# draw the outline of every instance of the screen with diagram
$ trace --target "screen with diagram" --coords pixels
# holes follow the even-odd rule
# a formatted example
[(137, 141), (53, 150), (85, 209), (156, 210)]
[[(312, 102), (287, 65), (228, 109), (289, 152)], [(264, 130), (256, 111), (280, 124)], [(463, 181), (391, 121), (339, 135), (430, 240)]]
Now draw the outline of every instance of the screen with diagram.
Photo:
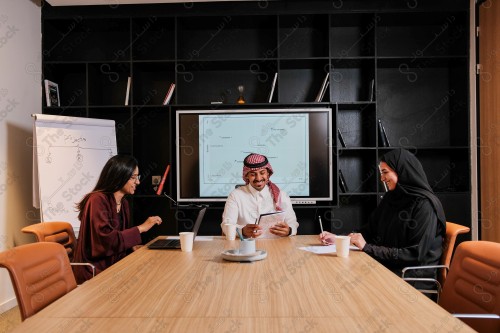
[(182, 201), (223, 201), (236, 186), (245, 184), (242, 175), (243, 160), (250, 152), (266, 155), (274, 170), (271, 180), (294, 199), (301, 200), (332, 200), (332, 175), (331, 122), (331, 108), (295, 108), (293, 109), (215, 110), (191, 110), (177, 111), (176, 117), (177, 161), (177, 200)]

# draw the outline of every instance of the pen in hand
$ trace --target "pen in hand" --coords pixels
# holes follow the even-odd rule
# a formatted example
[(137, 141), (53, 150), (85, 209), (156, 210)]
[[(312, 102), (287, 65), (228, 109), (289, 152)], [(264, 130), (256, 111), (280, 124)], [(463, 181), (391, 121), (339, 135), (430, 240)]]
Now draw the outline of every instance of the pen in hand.
[(321, 234), (324, 232), (322, 224), (321, 216), (318, 216), (320, 226)]

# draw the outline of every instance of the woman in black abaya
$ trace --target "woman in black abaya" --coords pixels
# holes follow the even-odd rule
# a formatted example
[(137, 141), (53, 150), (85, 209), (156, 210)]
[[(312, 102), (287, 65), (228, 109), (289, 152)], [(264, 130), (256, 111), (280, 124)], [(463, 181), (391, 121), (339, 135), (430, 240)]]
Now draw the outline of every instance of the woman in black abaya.
[[(350, 234), (351, 243), (374, 258), (395, 273), (401, 277), (401, 269), (408, 266), (433, 265), (439, 265), (446, 228), (446, 219), (441, 203), (431, 189), (421, 164), (413, 154), (403, 149), (396, 149), (385, 154), (381, 159), (380, 165), (381, 181), (386, 185), (388, 190), (377, 208), (372, 214), (367, 224), (357, 233)], [(405, 276), (436, 278), (436, 270), (416, 270)], [(334, 235), (324, 231), (319, 237), (324, 244), (334, 244)], [(417, 283), (414, 287), (428, 289), (428, 284)]]

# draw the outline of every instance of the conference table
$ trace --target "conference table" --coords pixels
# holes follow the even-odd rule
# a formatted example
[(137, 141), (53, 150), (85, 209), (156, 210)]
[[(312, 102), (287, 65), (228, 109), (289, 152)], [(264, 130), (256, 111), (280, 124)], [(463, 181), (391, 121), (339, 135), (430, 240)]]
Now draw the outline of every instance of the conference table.
[(144, 246), (26, 320), (13, 332), (313, 332), (439, 332), (443, 331), (472, 332), (474, 331), (363, 252), (352, 250), (347, 258), (338, 257), (335, 253), (313, 253), (320, 246), (316, 235), (306, 235), (285, 238), (256, 240), (257, 249), (266, 251), (267, 257), (263, 260), (248, 262), (227, 261), (222, 258), (221, 252), (239, 247), (239, 240), (228, 241), (219, 236), (209, 237), (197, 237), (192, 252), (182, 252), (178, 250), (151, 250)]

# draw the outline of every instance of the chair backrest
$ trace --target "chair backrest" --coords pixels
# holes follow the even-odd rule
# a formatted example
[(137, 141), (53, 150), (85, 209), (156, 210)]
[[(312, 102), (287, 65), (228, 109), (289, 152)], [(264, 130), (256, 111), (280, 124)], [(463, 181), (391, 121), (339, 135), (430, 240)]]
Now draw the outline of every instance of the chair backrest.
[[(459, 234), (468, 233), (471, 228), (450, 222), (446, 222), (446, 235), (443, 246), (443, 253), (441, 257), (441, 264), (450, 267), (451, 260), (457, 237)], [(441, 269), (438, 278), (439, 282), (444, 285), (446, 279), (447, 273), (447, 269)]]
[[(451, 313), (494, 314), (500, 315), (500, 243), (484, 241), (468, 241), (460, 244), (457, 248), (444, 286), (443, 287), (439, 302), (441, 306)], [(463, 321), (476, 330), (480, 332), (500, 332), (500, 320), (490, 319), (465, 319), (464, 317)]]
[(77, 286), (66, 251), (61, 244), (49, 242), (39, 242), (19, 246), (0, 253), (0, 267), (4, 267), (8, 270), (16, 295), (21, 315), (23, 321), (73, 289)]
[(54, 242), (63, 245), (66, 249), (69, 258), (72, 259), (76, 246), (76, 238), (71, 224), (67, 222), (41, 222), (22, 228), (22, 231), (26, 233), (31, 233), (35, 235), (38, 242)]

